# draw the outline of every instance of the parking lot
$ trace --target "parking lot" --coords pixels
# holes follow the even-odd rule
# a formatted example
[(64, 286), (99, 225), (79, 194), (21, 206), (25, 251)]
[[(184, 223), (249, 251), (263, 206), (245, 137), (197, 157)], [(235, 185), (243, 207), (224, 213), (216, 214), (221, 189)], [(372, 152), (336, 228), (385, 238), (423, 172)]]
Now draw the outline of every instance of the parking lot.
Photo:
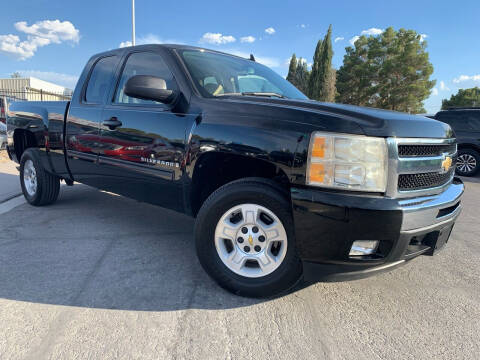
[[(196, 258), (193, 243), (193, 220), (186, 216), (81, 185), (62, 188), (59, 200), (55, 205), (42, 208), (30, 207), (18, 197), (0, 204), (0, 336), (0, 359), (112, 359), (116, 358), (205, 359), (477, 359), (480, 347), (480, 223), (478, 215), (480, 200), (480, 178), (465, 179), (466, 191), (463, 200), (463, 212), (444, 251), (433, 257), (423, 256), (391, 272), (366, 279), (339, 283), (316, 283), (277, 299), (255, 300), (237, 297), (222, 290), (203, 272)], [(10, 164), (0, 162), (1, 181), (12, 183), (17, 180)]]

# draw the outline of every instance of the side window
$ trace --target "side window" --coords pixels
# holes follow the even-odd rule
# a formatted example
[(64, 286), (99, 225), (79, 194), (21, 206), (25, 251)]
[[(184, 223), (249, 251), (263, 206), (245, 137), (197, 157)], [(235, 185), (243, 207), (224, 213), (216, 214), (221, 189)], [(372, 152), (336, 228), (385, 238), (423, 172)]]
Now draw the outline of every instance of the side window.
[(469, 112), (467, 118), (469, 129), (473, 131), (477, 131), (480, 132), (480, 110), (477, 110)]
[(90, 103), (101, 104), (107, 91), (112, 80), (114, 68), (117, 62), (117, 56), (110, 56), (101, 59), (95, 64), (92, 72), (88, 81), (87, 88), (85, 94), (85, 102)]
[(455, 114), (450, 114), (446, 113), (441, 115), (438, 120), (445, 122), (451, 125), (455, 131), (480, 131), (480, 117), (474, 112), (468, 112), (470, 111), (464, 112), (456, 111)]
[(170, 71), (162, 58), (159, 54), (150, 52), (140, 52), (136, 53), (132, 53), (127, 59), (120, 79), (114, 99), (114, 103), (129, 104), (160, 104), (154, 101), (140, 99), (129, 97), (124, 93), (124, 89), (127, 82), (132, 76), (139, 75), (149, 75), (158, 77), (164, 79), (166, 83), (167, 89), (176, 90), (177, 86), (172, 73)]

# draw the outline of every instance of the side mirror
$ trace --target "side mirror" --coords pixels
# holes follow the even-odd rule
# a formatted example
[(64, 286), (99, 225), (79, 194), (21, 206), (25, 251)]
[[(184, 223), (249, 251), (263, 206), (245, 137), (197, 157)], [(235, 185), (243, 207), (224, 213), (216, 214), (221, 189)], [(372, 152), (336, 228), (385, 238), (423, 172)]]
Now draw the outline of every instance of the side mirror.
[(146, 75), (137, 75), (130, 78), (126, 83), (124, 93), (128, 96), (145, 100), (151, 100), (167, 104), (172, 104), (177, 97), (178, 93), (177, 91), (167, 89), (166, 83), (164, 79), (158, 77)]

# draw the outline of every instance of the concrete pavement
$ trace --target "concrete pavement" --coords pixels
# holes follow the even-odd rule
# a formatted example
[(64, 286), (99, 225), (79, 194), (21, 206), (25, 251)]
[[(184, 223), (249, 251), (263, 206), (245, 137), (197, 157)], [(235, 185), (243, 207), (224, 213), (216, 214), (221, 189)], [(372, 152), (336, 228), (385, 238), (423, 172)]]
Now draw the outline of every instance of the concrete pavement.
[(222, 290), (205, 275), (196, 258), (193, 243), (193, 220), (180, 214), (79, 185), (62, 188), (58, 203), (38, 209), (23, 203), (0, 215), (0, 355), (0, 359), (322, 359), (473, 359), (480, 353), (480, 223), (477, 218), (480, 201), (480, 184), (475, 180), (467, 183), (463, 212), (444, 251), (433, 257), (421, 257), (392, 272), (357, 281), (338, 283), (318, 283), (277, 299), (255, 300), (236, 297)]

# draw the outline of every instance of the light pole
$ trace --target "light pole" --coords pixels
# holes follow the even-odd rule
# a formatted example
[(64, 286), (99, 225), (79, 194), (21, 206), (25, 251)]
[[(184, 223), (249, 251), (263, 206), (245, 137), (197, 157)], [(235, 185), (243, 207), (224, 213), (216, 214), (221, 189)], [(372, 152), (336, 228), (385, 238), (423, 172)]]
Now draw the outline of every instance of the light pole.
[(132, 0), (132, 46), (135, 46), (135, 0)]

